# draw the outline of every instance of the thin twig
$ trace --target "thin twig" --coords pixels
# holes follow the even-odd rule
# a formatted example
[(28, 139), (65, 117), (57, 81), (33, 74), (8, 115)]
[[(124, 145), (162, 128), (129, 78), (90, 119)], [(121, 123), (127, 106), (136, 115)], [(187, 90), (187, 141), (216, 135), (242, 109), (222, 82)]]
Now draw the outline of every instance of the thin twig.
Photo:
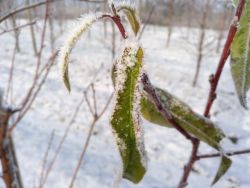
[[(75, 121), (75, 120), (79, 113), (79, 111), (84, 101), (85, 97), (86, 90), (87, 91), (88, 91), (93, 83), (95, 82), (97, 77), (103, 68), (103, 64), (102, 63), (99, 69), (98, 69), (91, 82), (88, 84), (83, 93), (83, 95), (80, 101), (76, 107), (76, 108), (71, 119), (68, 124), (63, 136), (61, 139), (59, 144), (56, 150), (55, 154), (52, 159), (48, 166), (48, 167), (44, 176), (44, 178), (43, 180), (38, 187), (38, 188), (42, 188), (46, 183), (48, 177), (54, 165), (61, 150), (66, 139), (71, 128)], [(101, 115), (105, 112), (101, 112), (100, 115)]]
[(48, 157), (52, 144), (54, 138), (55, 132), (55, 130), (53, 130), (51, 134), (49, 139), (48, 146), (45, 153), (43, 158), (42, 167), (40, 175), (40, 184), (42, 183), (44, 178), (46, 165), (47, 165)]
[(11, 64), (9, 75), (8, 83), (7, 87), (6, 96), (6, 101), (7, 101), (10, 94), (10, 100), (12, 104), (13, 101), (12, 93), (13, 87), (13, 76), (15, 65), (14, 67), (15, 61), (15, 59), (17, 50), (17, 46), (15, 45), (13, 52)]
[(156, 4), (152, 4), (154, 5), (152, 6), (147, 18), (142, 28), (140, 34), (139, 32), (138, 40), (140, 40), (147, 26), (148, 25), (154, 11), (156, 6)]
[(81, 153), (80, 158), (78, 161), (77, 165), (74, 171), (74, 173), (71, 180), (69, 187), (69, 188), (73, 188), (74, 184), (75, 181), (81, 165), (85, 154), (87, 150), (92, 134), (97, 121), (97, 120), (95, 117), (90, 126), (90, 129), (88, 133), (87, 138), (84, 145), (83, 149)]
[(41, 89), (45, 82), (51, 69), (54, 64), (55, 60), (55, 58), (57, 54), (53, 54), (53, 58), (49, 60), (49, 62), (46, 67), (48, 68), (44, 69), (44, 74), (42, 78), (41, 79), (40, 83), (37, 84), (36, 88), (37, 89), (33, 91), (35, 92), (30, 93), (29, 97), (28, 98), (27, 103), (25, 103), (25, 105), (21, 107), (21, 110), (18, 116), (13, 124), (9, 129), (9, 132), (11, 132), (15, 129), (17, 125), (29, 110), (36, 98)]
[(0, 34), (0, 35), (10, 32), (23, 28), (28, 26), (33, 25), (37, 22), (35, 21), (34, 21), (21, 25), (15, 27), (7, 30), (2, 31)]
[(85, 91), (84, 94), (85, 99), (90, 112), (92, 115), (93, 116), (95, 116), (95, 113), (92, 107), (88, 98), (87, 91)]
[(98, 114), (97, 107), (96, 97), (96, 93), (94, 84), (91, 84), (91, 86), (93, 97), (92, 95), (93, 99), (93, 101), (94, 105), (93, 103), (95, 114), (96, 116)]
[[(16, 14), (26, 10), (34, 8), (39, 6), (44, 5), (47, 3), (47, 0), (45, 1), (43, 1), (31, 4), (30, 5), (26, 5), (22, 7), (17, 8), (11, 11), (4, 15), (5, 16), (0, 17), (0, 23), (7, 19), (8, 18)], [(51, 2), (57, 1), (55, 0), (51, 0)]]
[[(234, 156), (239, 155), (248, 154), (250, 153), (250, 149), (246, 149), (246, 150), (235, 151), (229, 152), (224, 153), (229, 156)], [(215, 154), (210, 154), (198, 155), (196, 158), (196, 160), (204, 159), (208, 158), (212, 158), (219, 157), (222, 155), (219, 153), (213, 153)]]
[[(80, 167), (82, 163), (86, 152), (92, 135), (93, 133), (94, 128), (98, 120), (102, 117), (104, 113), (107, 109), (110, 103), (113, 96), (113, 94), (112, 94), (105, 105), (103, 109), (102, 109), (100, 114), (97, 114), (97, 111), (94, 112), (95, 116), (93, 116), (93, 120), (90, 126), (90, 129), (87, 136), (84, 146), (79, 159), (77, 165), (75, 169), (70, 183), (69, 188), (73, 188), (75, 181), (79, 172)], [(95, 100), (97, 99), (92, 99)]]
[[(53, 53), (51, 57), (49, 59), (46, 65), (40, 70), (42, 54), (44, 47), (45, 37), (47, 22), (49, 14), (49, 2), (53, 0), (46, 0), (46, 7), (44, 19), (43, 30), (42, 28), (40, 47), (37, 56), (37, 62), (36, 67), (35, 74), (33, 78), (33, 82), (31, 86), (23, 100), (21, 107), (21, 110), (17, 118), (9, 130), (11, 132), (17, 125), (24, 116), (28, 111), (36, 98), (46, 80), (52, 66), (54, 64), (55, 58), (58, 52)], [(40, 71), (43, 70), (44, 72), (42, 79), (41, 77), (43, 72)], [(41, 79), (40, 83), (39, 82), (40, 77)]]
[(54, 155), (50, 163), (49, 164), (44, 176), (43, 181), (39, 184), (38, 188), (42, 188), (45, 184), (50, 173), (54, 165), (61, 150), (64, 143), (73, 124), (75, 120), (78, 115), (80, 109), (84, 101), (84, 96), (83, 96), (77, 106), (70, 121), (69, 122), (67, 127), (61, 140), (60, 141), (59, 145), (58, 145)]

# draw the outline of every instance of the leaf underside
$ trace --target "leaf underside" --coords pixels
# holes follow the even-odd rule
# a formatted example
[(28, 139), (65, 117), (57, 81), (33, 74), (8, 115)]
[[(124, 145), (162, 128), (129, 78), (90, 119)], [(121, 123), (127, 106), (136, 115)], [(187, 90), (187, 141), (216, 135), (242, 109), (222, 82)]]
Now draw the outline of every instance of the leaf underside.
[(140, 22), (135, 9), (129, 6), (120, 6), (122, 7), (118, 7), (118, 11), (123, 11), (127, 18), (135, 35), (137, 35), (140, 29)]
[[(129, 48), (125, 48), (123, 56), (120, 63), (124, 64), (128, 61), (134, 61), (136, 58), (135, 63), (132, 67), (126, 66), (125, 73), (125, 80), (122, 89), (116, 86), (116, 93), (117, 101), (111, 120), (111, 124), (114, 133), (116, 137), (118, 147), (122, 158), (123, 164), (123, 177), (137, 184), (143, 177), (146, 171), (146, 168), (142, 161), (144, 156), (142, 156), (145, 152), (142, 143), (139, 144), (137, 137), (138, 134), (140, 134), (139, 121), (135, 111), (134, 101), (137, 83), (139, 79), (141, 71), (142, 65), (143, 52), (141, 48), (139, 48), (134, 56), (129, 57), (126, 51), (130, 50)], [(117, 77), (122, 76), (118, 74)]]
[[(199, 115), (192, 111), (190, 107), (166, 91), (162, 90), (163, 89), (156, 88), (157, 93), (162, 103), (164, 104), (164, 108), (168, 110), (171, 114), (175, 121), (184, 129), (188, 132), (215, 149), (221, 152), (222, 158), (221, 163), (219, 168), (215, 179), (212, 183), (216, 183), (225, 172), (227, 171), (231, 164), (227, 161), (232, 161), (228, 157), (223, 154), (220, 144), (220, 141), (225, 137), (222, 131), (214, 125), (212, 121), (204, 117)], [(159, 125), (168, 127), (172, 127), (170, 123), (166, 121), (164, 117), (158, 111), (153, 103), (145, 95), (141, 100), (141, 113), (145, 119), (151, 122)]]
[(248, 1), (247, 1), (243, 11), (243, 13), (241, 17), (238, 30), (231, 46), (231, 72), (236, 90), (241, 104), (243, 107), (247, 109), (246, 95), (250, 87), (250, 32), (249, 28), (250, 12), (250, 2)]

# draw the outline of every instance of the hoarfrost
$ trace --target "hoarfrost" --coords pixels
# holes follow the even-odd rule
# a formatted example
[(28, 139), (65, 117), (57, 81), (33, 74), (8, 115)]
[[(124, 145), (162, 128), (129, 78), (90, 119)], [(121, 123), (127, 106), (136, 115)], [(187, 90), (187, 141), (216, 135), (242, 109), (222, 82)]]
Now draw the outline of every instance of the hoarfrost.
[(71, 30), (71, 32), (69, 32), (68, 36), (61, 48), (59, 54), (58, 60), (62, 75), (64, 81), (64, 77), (67, 72), (68, 66), (69, 56), (76, 43), (80, 38), (85, 31), (96, 21), (101, 18), (102, 14), (103, 13), (95, 13), (91, 14), (87, 14), (80, 17), (74, 24)]

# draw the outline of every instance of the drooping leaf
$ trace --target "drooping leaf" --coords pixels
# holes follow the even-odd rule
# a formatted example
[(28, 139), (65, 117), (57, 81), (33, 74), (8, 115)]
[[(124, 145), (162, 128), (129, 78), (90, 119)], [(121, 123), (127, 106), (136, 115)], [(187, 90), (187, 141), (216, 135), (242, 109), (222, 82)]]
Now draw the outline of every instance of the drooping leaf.
[(143, 135), (141, 131), (139, 115), (140, 109), (140, 99), (139, 82), (141, 74), (143, 53), (142, 49), (136, 45), (130, 45), (124, 49), (123, 54), (120, 60), (116, 64), (116, 82), (115, 84), (116, 102), (113, 114), (111, 118), (111, 125), (113, 129), (113, 132), (116, 138), (118, 147), (120, 152), (123, 163), (123, 177), (137, 184), (143, 177), (146, 171), (146, 163), (144, 147), (143, 139)]
[(76, 44), (78, 40), (79, 40), (83, 33), (85, 33), (88, 28), (96, 21), (101, 18), (102, 15), (94, 14), (87, 14), (89, 15), (85, 15), (76, 22), (75, 25), (67, 38), (61, 48), (60, 51), (58, 59), (60, 65), (62, 70), (62, 76), (63, 82), (68, 91), (70, 92), (71, 88), (70, 85), (68, 68), (69, 58), (70, 54), (72, 50)]
[(241, 18), (240, 21), (238, 30), (231, 46), (231, 71), (234, 82), (236, 89), (240, 102), (243, 107), (247, 108), (246, 95), (250, 87), (250, 28), (250, 2), (246, 0), (246, 4)]
[[(221, 177), (228, 170), (231, 165), (231, 160), (225, 156), (220, 145), (220, 142), (225, 136), (221, 130), (210, 120), (204, 117), (199, 115), (193, 111), (190, 107), (183, 102), (166, 91), (162, 90), (163, 89), (156, 88), (157, 93), (159, 97), (165, 108), (169, 111), (176, 122), (184, 129), (188, 132), (207, 144), (220, 152), (222, 157), (220, 165), (215, 179), (212, 183), (216, 183)], [(157, 109), (153, 103), (148, 99), (146, 95), (141, 98), (141, 113), (145, 119), (151, 122), (159, 125), (168, 127), (172, 127), (170, 123), (166, 121), (166, 120)]]
[(123, 11), (127, 18), (135, 35), (137, 35), (140, 29), (140, 22), (136, 12), (136, 10), (132, 5), (128, 4), (123, 4), (117, 7), (118, 12), (121, 11)]
[(220, 180), (221, 177), (227, 172), (230, 167), (232, 163), (231, 159), (228, 157), (224, 155), (222, 155), (220, 165), (216, 175), (212, 183), (212, 185), (213, 185)]
[[(192, 111), (190, 107), (183, 102), (166, 91), (158, 88), (156, 88), (157, 93), (165, 108), (169, 110), (176, 122), (184, 129), (188, 132), (192, 134), (204, 142), (216, 149), (219, 149), (219, 142), (225, 137), (221, 130), (214, 125), (212, 121)], [(165, 119), (157, 110), (155, 106), (146, 96), (141, 99), (141, 112), (144, 118), (153, 123), (165, 126), (171, 126)]]

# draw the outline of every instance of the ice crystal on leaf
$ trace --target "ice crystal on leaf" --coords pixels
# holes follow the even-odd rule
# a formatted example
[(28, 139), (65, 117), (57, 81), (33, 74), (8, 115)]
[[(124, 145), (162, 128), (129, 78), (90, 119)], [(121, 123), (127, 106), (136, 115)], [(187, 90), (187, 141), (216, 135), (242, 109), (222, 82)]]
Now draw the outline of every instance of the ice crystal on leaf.
[(143, 132), (141, 127), (140, 112), (140, 100), (141, 94), (140, 79), (143, 65), (142, 61), (143, 57), (143, 52), (141, 47), (136, 42), (132, 41), (125, 41), (122, 56), (116, 61), (115, 68), (115, 105), (114, 109), (113, 114), (110, 121), (116, 138), (117, 138), (117, 144), (122, 158), (123, 164), (123, 177), (137, 184), (143, 177), (146, 171), (146, 155), (144, 145), (143, 136)]
[(59, 65), (61, 66), (62, 78), (65, 85), (69, 92), (70, 90), (70, 84), (69, 80), (68, 69), (69, 57), (72, 50), (84, 32), (96, 21), (101, 18), (102, 14), (100, 13), (96, 13), (94, 14), (90, 14), (84, 15), (80, 18), (78, 19), (70, 33), (69, 33), (67, 38), (61, 48), (60, 51), (58, 59)]

